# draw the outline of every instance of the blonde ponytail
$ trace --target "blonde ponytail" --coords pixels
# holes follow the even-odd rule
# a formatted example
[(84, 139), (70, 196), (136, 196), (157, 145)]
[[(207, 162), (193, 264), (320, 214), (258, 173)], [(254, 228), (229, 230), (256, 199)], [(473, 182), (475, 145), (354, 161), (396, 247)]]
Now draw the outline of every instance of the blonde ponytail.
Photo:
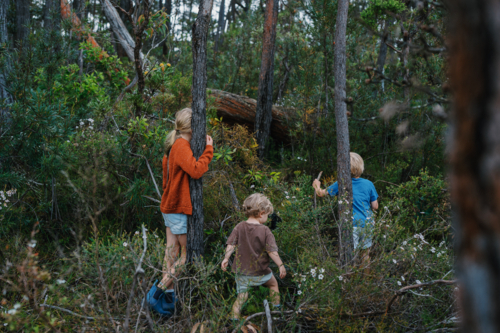
[(187, 133), (191, 131), (191, 127), (192, 111), (190, 108), (184, 108), (176, 113), (175, 126), (174, 130), (169, 133), (165, 141), (164, 147), (165, 155), (169, 155), (170, 151), (176, 140), (180, 137), (182, 133)]

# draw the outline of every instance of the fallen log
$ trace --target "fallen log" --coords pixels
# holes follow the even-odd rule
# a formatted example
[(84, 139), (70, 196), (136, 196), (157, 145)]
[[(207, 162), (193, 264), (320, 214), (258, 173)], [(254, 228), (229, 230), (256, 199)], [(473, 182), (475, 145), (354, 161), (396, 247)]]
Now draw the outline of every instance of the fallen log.
[[(257, 101), (251, 98), (215, 89), (209, 89), (209, 96), (216, 98), (215, 106), (217, 111), (217, 117), (222, 117), (224, 122), (230, 124), (239, 124), (248, 126), (249, 129), (253, 131), (255, 122)], [(289, 129), (292, 119), (289, 113), (285, 112), (284, 108), (277, 106), (273, 106), (272, 111), (271, 136), (276, 140), (281, 142), (288, 143), (290, 140)]]

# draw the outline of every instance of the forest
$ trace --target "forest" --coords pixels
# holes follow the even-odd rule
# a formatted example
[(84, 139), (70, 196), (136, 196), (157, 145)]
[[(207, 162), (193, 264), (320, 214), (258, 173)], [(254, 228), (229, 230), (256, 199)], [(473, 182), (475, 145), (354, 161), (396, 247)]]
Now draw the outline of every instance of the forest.
[[(457, 332), (498, 332), (500, 328), (500, 249), (499, 121), (500, 41), (497, 37), (499, 1), (441, 0), (0, 0), (0, 297), (0, 332)], [(162, 317), (148, 306), (148, 291), (163, 275), (167, 236), (160, 206), (165, 191), (163, 161), (168, 133), (177, 129), (176, 111), (192, 108), (192, 152), (197, 160), (206, 148), (206, 134), (213, 138), (213, 157), (203, 178), (188, 180), (193, 213), (187, 217), (187, 266), (175, 276), (176, 312)], [(246, 220), (244, 202), (252, 193), (264, 193), (275, 209), (268, 222), (287, 275), (280, 278), (281, 265), (269, 264), (281, 292), (281, 308), (269, 311), (270, 291), (262, 286), (252, 287), (238, 322), (230, 318), (237, 293), (234, 273), (221, 269), (227, 240), (237, 224)], [(363, 178), (372, 182), (378, 195), (378, 207), (373, 213), (368, 268), (353, 240), (353, 191), (350, 152), (358, 153), (364, 161)], [(338, 196), (320, 196), (312, 184), (317, 178), (324, 189), (338, 182)]]

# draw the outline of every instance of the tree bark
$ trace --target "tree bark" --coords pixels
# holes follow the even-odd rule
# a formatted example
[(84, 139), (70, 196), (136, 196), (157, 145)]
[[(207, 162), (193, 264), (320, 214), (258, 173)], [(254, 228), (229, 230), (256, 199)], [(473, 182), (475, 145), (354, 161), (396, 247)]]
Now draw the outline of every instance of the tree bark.
[(500, 326), (500, 225), (500, 131), (500, 110), (498, 106), (500, 101), (500, 83), (498, 74), (500, 70), (500, 42), (498, 35), (500, 24), (500, 1), (474, 0), (449, 0), (451, 32), (449, 40), (450, 50), (450, 78), (452, 90), (454, 94), (451, 150), (451, 191), (455, 212), (453, 221), (456, 232), (457, 275), (460, 283), (459, 297), (463, 332), (500, 332)]
[(259, 79), (257, 106), (256, 114), (255, 129), (257, 141), (259, 148), (259, 155), (260, 159), (264, 159), (266, 148), (266, 144), (268, 140), (272, 118), (273, 79), (274, 73), (274, 57), (277, 19), (278, 15), (278, 0), (267, 0), (266, 3), (262, 54), (261, 63), (261, 67)]
[[(4, 44), (8, 42), (7, 19), (7, 14), (9, 6), (9, 0), (0, 0), (0, 44)], [(9, 65), (7, 62), (0, 73), (0, 103), (11, 104), (12, 102), (12, 98), (11, 94), (7, 91), (6, 82), (5, 78), (8, 72)], [(0, 137), (6, 129), (6, 124), (10, 123), (10, 112), (8, 108), (0, 108)]]
[[(250, 129), (255, 127), (256, 109), (257, 101), (254, 99), (224, 91), (214, 89), (210, 89), (210, 96), (215, 97), (215, 107), (217, 111), (217, 117), (222, 117), (223, 121), (229, 124), (235, 124), (235, 123), (248, 126)], [(286, 143), (290, 142), (289, 128), (287, 124), (290, 121), (288, 113), (281, 107), (277, 106), (273, 106), (272, 111), (272, 125), (270, 131), (270, 136), (276, 140)]]
[(338, 199), (342, 202), (339, 206), (339, 223), (341, 223), (341, 246), (339, 250), (339, 259), (342, 265), (346, 265), (351, 263), (353, 255), (352, 214), (352, 186), (350, 166), (350, 152), (349, 133), (347, 117), (346, 92), (346, 33), (348, 12), (349, 0), (338, 0), (338, 7), (335, 36), (334, 65), (334, 69), (335, 85), (334, 89), (335, 103), (335, 111), (337, 138), (337, 166), (338, 186), (339, 190)]
[(31, 0), (16, 0), (16, 27), (15, 42), (23, 41), (28, 37), (29, 33), (29, 29), (28, 25), (30, 24), (30, 8)]
[[(202, 154), (206, 146), (206, 103), (207, 71), (206, 67), (207, 57), (207, 40), (211, 14), (213, 4), (213, 0), (201, 0), (197, 18), (192, 28), (193, 70), (192, 97), (192, 130), (193, 134), (191, 142), (191, 146), (194, 156), (198, 159)], [(203, 184), (202, 179), (190, 179), (190, 191), (193, 210), (192, 214), (188, 219), (187, 250), (187, 258), (188, 262), (192, 262), (204, 254), (203, 235), (204, 218), (203, 213)]]
[[(114, 6), (111, 4), (110, 0), (100, 0), (105, 14), (113, 30), (125, 52), (128, 58), (133, 62), (135, 62), (134, 52), (136, 44), (134, 40), (130, 34), (121, 18)], [(140, 58), (142, 61), (143, 56), (142, 52), (139, 50)]]
[(223, 42), (223, 36), (222, 38), (225, 28), (225, 0), (221, 0), (221, 5), (220, 5), (218, 22), (217, 33), (215, 41), (214, 51), (217, 52)]
[(80, 20), (83, 20), (81, 19), (86, 16), (84, 14), (85, 10), (85, 0), (74, 0), (73, 3), (73, 9)]
[[(58, 0), (46, 0), (43, 9), (43, 15), (44, 29), (49, 32), (53, 30), (60, 30), (61, 16), (59, 2)], [(56, 47), (58, 46), (53, 46)]]
[[(167, 22), (167, 34), (171, 34), (172, 25), (171, 24), (172, 3), (172, 0), (165, 0), (165, 9), (167, 14), (169, 18)], [(163, 55), (167, 57), (168, 55), (168, 48), (166, 40), (162, 43), (162, 51)]]

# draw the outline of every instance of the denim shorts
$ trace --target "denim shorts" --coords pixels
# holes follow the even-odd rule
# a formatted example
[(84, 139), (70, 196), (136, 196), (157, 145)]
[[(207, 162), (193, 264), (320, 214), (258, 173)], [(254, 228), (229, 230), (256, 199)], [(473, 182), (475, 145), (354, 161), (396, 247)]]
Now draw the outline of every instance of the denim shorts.
[(367, 224), (366, 225), (365, 227), (353, 227), (353, 237), (354, 249), (358, 249), (359, 248), (364, 250), (370, 248), (372, 245), (372, 229), (371, 225)]
[(263, 276), (254, 276), (238, 275), (237, 274), (235, 278), (237, 286), (237, 294), (244, 293), (248, 291), (249, 287), (256, 286), (260, 286), (264, 284), (269, 281), (272, 277), (273, 276), (272, 272), (268, 274)]
[(187, 215), (183, 214), (168, 214), (162, 213), (165, 222), (165, 226), (170, 228), (171, 231), (173, 235), (187, 234)]

